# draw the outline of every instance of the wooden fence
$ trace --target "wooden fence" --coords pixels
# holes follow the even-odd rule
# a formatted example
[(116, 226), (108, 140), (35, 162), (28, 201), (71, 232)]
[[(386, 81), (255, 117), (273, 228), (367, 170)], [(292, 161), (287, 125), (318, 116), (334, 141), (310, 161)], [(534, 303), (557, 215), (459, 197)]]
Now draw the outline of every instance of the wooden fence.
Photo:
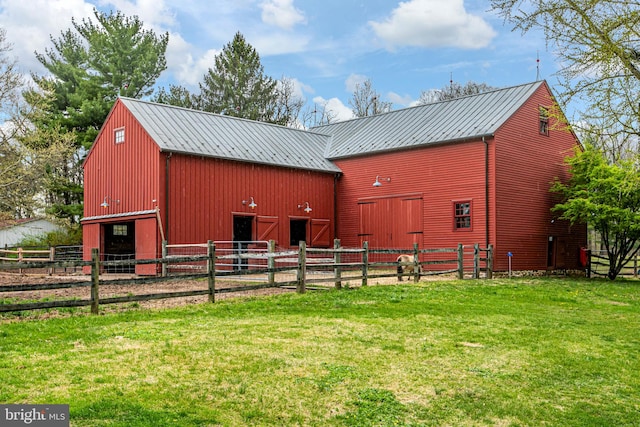
[[(309, 286), (326, 283), (340, 290), (344, 281), (360, 281), (362, 286), (367, 286), (370, 279), (398, 276), (396, 258), (399, 253), (411, 253), (415, 256), (411, 275), (416, 283), (424, 276), (455, 273), (458, 278), (464, 278), (469, 265), (468, 255), (473, 255), (471, 277), (478, 279), (483, 271), (486, 278), (492, 278), (492, 247), (481, 249), (478, 245), (445, 249), (418, 249), (417, 244), (410, 250), (387, 249), (370, 249), (365, 241), (363, 248), (343, 248), (337, 239), (333, 248), (307, 248), (305, 242), (300, 242), (298, 250), (274, 251), (275, 243), (269, 241), (269, 250), (256, 253), (247, 252), (234, 254), (232, 256), (260, 262), (255, 264), (244, 264), (242, 269), (230, 268), (228, 263), (224, 263), (229, 254), (217, 255), (215, 242), (206, 243), (206, 255), (182, 256), (164, 256), (160, 259), (103, 261), (97, 249), (92, 249), (92, 261), (25, 261), (14, 263), (0, 263), (0, 270), (10, 269), (91, 267), (91, 281), (44, 284), (25, 284), (0, 286), (0, 293), (61, 289), (79, 287), (90, 287), (89, 299), (72, 299), (14, 303), (3, 303), (0, 297), (0, 312), (69, 307), (91, 306), (91, 313), (98, 313), (100, 304), (109, 304), (203, 295), (207, 295), (209, 302), (215, 302), (215, 294), (279, 287), (294, 287), (299, 294), (305, 292)], [(185, 291), (117, 296), (100, 298), (100, 284), (119, 285), (130, 285), (156, 283), (179, 280), (205, 279), (207, 287)], [(158, 277), (137, 278), (120, 280), (105, 280), (101, 274), (111, 266), (125, 265), (154, 264), (161, 267), (162, 275)], [(266, 280), (262, 283), (222, 288), (216, 287), (216, 278), (250, 276), (265, 275)], [(173, 264), (182, 267), (186, 265), (203, 266), (205, 273), (175, 274), (170, 275), (166, 273)], [(384, 261), (372, 262), (371, 257), (388, 258)], [(276, 277), (280, 273), (287, 273), (282, 277)]]
[[(609, 260), (606, 251), (601, 251), (589, 250), (587, 255), (588, 263), (586, 267), (586, 271), (587, 277), (595, 276), (606, 277), (609, 271)], [(639, 276), (640, 260), (640, 256), (634, 256), (622, 269), (619, 274), (619, 276), (626, 277), (632, 277), (637, 279)]]

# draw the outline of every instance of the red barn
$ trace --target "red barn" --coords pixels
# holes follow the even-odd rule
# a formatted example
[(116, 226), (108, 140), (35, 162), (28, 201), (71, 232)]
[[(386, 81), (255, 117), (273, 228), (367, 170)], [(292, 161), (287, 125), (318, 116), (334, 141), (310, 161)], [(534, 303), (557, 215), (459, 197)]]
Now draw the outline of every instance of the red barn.
[(345, 246), (357, 245), (366, 240), (376, 247), (410, 248), (414, 242), (425, 248), (455, 247), (459, 243), (495, 246), (495, 269), (506, 270), (510, 251), (515, 269), (524, 270), (578, 268), (579, 248), (586, 245), (586, 226), (570, 227), (567, 222), (557, 220), (550, 210), (554, 203), (549, 184), (557, 177), (565, 179), (568, 173), (562, 161), (580, 144), (574, 134), (556, 126), (548, 112), (555, 102), (545, 81), (519, 86), (325, 126), (312, 130), (332, 135), (326, 155), (343, 171), (338, 188), (338, 234)]
[[(344, 246), (357, 246), (366, 240), (372, 247), (409, 248), (416, 242), (421, 247), (452, 247), (459, 244), (495, 245), (497, 270), (507, 269), (507, 252), (512, 252), (514, 269), (578, 268), (578, 249), (586, 244), (586, 228), (556, 220), (550, 210), (554, 203), (548, 187), (555, 177), (566, 178), (563, 160), (579, 143), (573, 133), (556, 129), (548, 113), (554, 99), (545, 81), (528, 84), (315, 128), (305, 131), (125, 98), (117, 100), (85, 162), (85, 216), (83, 220), (85, 259), (96, 246), (104, 253), (135, 254), (137, 259), (158, 256), (162, 238), (172, 244), (205, 242), (209, 240), (243, 241), (275, 239), (281, 247), (295, 246), (301, 240), (318, 247), (330, 246), (334, 237), (340, 238)], [(152, 267), (138, 266), (138, 273), (153, 273)]]

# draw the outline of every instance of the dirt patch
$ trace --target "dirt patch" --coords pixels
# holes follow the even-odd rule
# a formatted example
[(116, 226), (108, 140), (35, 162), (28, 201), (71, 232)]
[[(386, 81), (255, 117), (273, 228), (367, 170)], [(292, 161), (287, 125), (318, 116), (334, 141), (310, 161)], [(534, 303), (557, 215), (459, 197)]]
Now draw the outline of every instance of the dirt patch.
[[(14, 292), (0, 292), (0, 299), (12, 303), (30, 302), (48, 300), (90, 299), (90, 276), (82, 273), (58, 274), (53, 275), (43, 274), (24, 274), (0, 272), (0, 291), (3, 286), (18, 285), (56, 284), (61, 283), (79, 285), (73, 287), (48, 290), (38, 290)], [(109, 284), (109, 281), (135, 279), (136, 275), (108, 274), (100, 277), (100, 298), (177, 292), (207, 289), (207, 279), (183, 279), (177, 278), (173, 280), (130, 284)], [(216, 278), (216, 289), (225, 289), (231, 292), (215, 293), (216, 301), (232, 298), (241, 298), (271, 295), (295, 292), (295, 286), (279, 287), (232, 291), (232, 289), (254, 284), (266, 284), (265, 280), (255, 280), (250, 275), (241, 280), (234, 278)], [(170, 308), (187, 305), (204, 303), (208, 301), (208, 295), (167, 298), (116, 304), (102, 304), (99, 309), (104, 312), (117, 311), (132, 306), (154, 309)], [(23, 312), (21, 316), (0, 316), (0, 322), (9, 321), (24, 318), (65, 316), (64, 310), (51, 309), (49, 310), (37, 310), (29, 313)], [(394, 275), (393, 277), (369, 278), (369, 285), (385, 285), (399, 283)], [(361, 279), (350, 279), (343, 278), (343, 286), (356, 287), (361, 285)], [(285, 276), (276, 277), (276, 282), (295, 282), (295, 275)], [(326, 277), (316, 274), (309, 276), (310, 282), (314, 279), (331, 278), (328, 273)], [(307, 288), (312, 290), (320, 285), (308, 282)], [(333, 287), (333, 282), (320, 283), (322, 287)], [(412, 283), (412, 280), (405, 279), (401, 284)]]

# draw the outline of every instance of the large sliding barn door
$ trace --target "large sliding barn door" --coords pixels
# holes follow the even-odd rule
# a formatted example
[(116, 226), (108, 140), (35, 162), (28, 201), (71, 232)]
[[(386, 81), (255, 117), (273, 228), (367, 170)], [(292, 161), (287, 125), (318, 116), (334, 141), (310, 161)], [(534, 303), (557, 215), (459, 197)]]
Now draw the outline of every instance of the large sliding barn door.
[(410, 248), (415, 243), (421, 244), (423, 232), (423, 199), (421, 195), (404, 196), (366, 199), (359, 202), (359, 220), (360, 225), (359, 234), (361, 242), (368, 241), (370, 247), (381, 248)]

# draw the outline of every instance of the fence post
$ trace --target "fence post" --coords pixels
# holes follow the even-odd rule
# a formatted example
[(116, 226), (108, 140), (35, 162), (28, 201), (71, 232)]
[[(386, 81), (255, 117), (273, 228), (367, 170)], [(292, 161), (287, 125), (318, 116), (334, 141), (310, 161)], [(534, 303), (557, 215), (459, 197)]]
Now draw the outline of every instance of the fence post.
[(162, 277), (166, 277), (168, 268), (166, 258), (167, 260), (168, 253), (167, 242), (166, 240), (162, 240), (162, 250), (161, 254), (163, 261), (162, 260), (161, 275)]
[(336, 267), (334, 268), (335, 282), (335, 289), (342, 289), (341, 278), (341, 268), (339, 265), (341, 262), (341, 252), (339, 252), (340, 248), (340, 239), (334, 239), (334, 263)]
[(208, 289), (209, 293), (208, 296), (208, 300), (211, 304), (215, 302), (215, 245), (214, 241), (208, 240), (207, 245), (207, 258), (208, 256), (207, 265)]
[(487, 279), (492, 279), (493, 277), (493, 245), (489, 243), (487, 250), (487, 258), (486, 265), (487, 271), (486, 275)]
[(479, 276), (479, 260), (480, 256), (479, 245), (477, 242), (475, 245), (474, 243), (474, 251), (473, 272), (473, 278), (478, 280)]
[(91, 254), (92, 260), (92, 268), (91, 275), (92, 279), (91, 288), (91, 314), (98, 314), (99, 310), (99, 279), (100, 267), (99, 252), (98, 248), (92, 248)]
[(268, 279), (268, 283), (273, 286), (275, 282), (275, 256), (276, 244), (275, 240), (269, 240), (267, 248), (267, 257)]
[(368, 260), (369, 254), (368, 241), (364, 241), (363, 244), (362, 265), (363, 263), (362, 270), (362, 286), (367, 286), (368, 284)]
[(458, 245), (458, 279), (464, 279), (464, 248), (463, 246), (460, 242)]
[(300, 241), (299, 243), (298, 268), (297, 275), (298, 273), (296, 291), (299, 293), (304, 293), (306, 290), (305, 278), (306, 278), (306, 241)]
[(637, 255), (635, 256), (634, 257), (633, 274), (634, 278), (637, 278), (638, 276), (637, 268), (638, 264), (638, 257)]
[(592, 253), (591, 249), (588, 249), (587, 252), (587, 257), (586, 276), (587, 278), (591, 278), (591, 265), (592, 260), (591, 259)]
[(418, 283), (420, 278), (420, 269), (419, 254), (418, 243), (414, 243), (413, 247), (414, 257), (413, 265), (414, 275), (414, 283)]
[[(49, 261), (51, 261), (53, 263), (55, 260), (55, 247), (51, 246), (49, 250)], [(50, 276), (55, 272), (55, 268), (53, 266), (49, 268), (48, 273)]]
[[(23, 248), (21, 247), (19, 247), (17, 251), (18, 253), (18, 262), (21, 263), (22, 263), (23, 259)], [(21, 274), (23, 273), (23, 269), (21, 268), (19, 268), (19, 273)]]

